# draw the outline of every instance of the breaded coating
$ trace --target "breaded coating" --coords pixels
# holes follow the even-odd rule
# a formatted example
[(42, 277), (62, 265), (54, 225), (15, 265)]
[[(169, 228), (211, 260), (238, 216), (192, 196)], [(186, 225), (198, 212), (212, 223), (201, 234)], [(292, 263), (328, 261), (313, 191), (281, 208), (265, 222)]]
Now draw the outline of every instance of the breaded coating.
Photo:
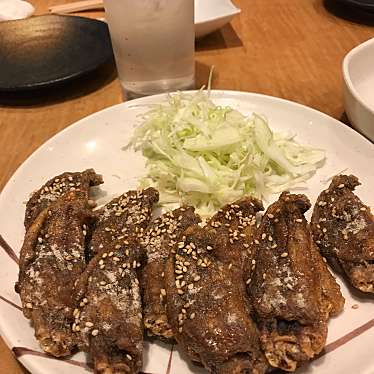
[(114, 199), (96, 212), (99, 218), (95, 225), (90, 247), (90, 256), (93, 256), (103, 250), (105, 244), (118, 240), (125, 240), (133, 237), (140, 238), (143, 234), (151, 219), (153, 205), (158, 202), (159, 194), (157, 190), (153, 188), (146, 188), (148, 189), (138, 191), (134, 190), (128, 192)]
[(311, 225), (314, 239), (323, 255), (334, 265), (338, 265), (343, 270), (352, 286), (363, 292), (374, 293), (374, 218), (369, 207), (365, 205), (353, 192), (356, 186), (360, 184), (356, 176), (350, 175), (340, 175), (334, 177), (328, 189), (321, 192), (314, 207)]
[(137, 271), (141, 265), (143, 257), (141, 247), (136, 239), (132, 238), (125, 242), (120, 240), (105, 245), (105, 250), (97, 254), (90, 262), (80, 279), (76, 288), (79, 305), (74, 311), (75, 320), (72, 329), (79, 340), (79, 347), (88, 353), (93, 365), (95, 373), (109, 374), (138, 373), (142, 366), (143, 342), (143, 327), (141, 297)]
[(176, 241), (183, 231), (191, 225), (200, 222), (200, 218), (195, 214), (193, 207), (182, 207), (164, 214), (155, 220), (147, 229), (142, 239), (142, 243), (145, 249), (147, 257), (147, 262), (141, 273), (141, 280), (144, 310), (143, 309), (144, 321), (144, 325), (149, 335), (158, 337), (165, 340), (169, 340), (173, 338), (172, 330), (168, 322), (166, 310), (166, 294), (164, 276), (165, 265), (170, 252)]
[(58, 357), (69, 355), (76, 345), (71, 330), (75, 301), (72, 291), (77, 280), (85, 268), (85, 237), (94, 213), (88, 208), (86, 193), (78, 190), (67, 193), (52, 203), (39, 214), (28, 229), (26, 233), (20, 256), (20, 265), (19, 280), (15, 288), (20, 294), (24, 315), (31, 320), (35, 331), (35, 335), (44, 351)]
[(264, 208), (261, 201), (253, 197), (245, 197), (223, 207), (208, 221), (208, 227), (213, 229), (215, 232), (217, 243), (214, 255), (220, 262), (231, 264), (242, 271), (246, 268), (247, 263), (251, 261), (254, 255), (252, 251), (253, 243), (253, 235), (256, 230), (256, 214)]
[(269, 206), (256, 235), (255, 244), (256, 257), (252, 262), (252, 275), (247, 281), (249, 294), (251, 298), (255, 316), (259, 328), (262, 347), (269, 362), (273, 366), (288, 371), (293, 371), (304, 362), (309, 360), (319, 353), (325, 345), (327, 334), (327, 320), (330, 314), (335, 314), (341, 310), (344, 300), (337, 285), (321, 259), (313, 242), (310, 230), (304, 216), (304, 212), (310, 208), (310, 203), (305, 195), (293, 195), (286, 193), (282, 193), (278, 201)]
[(265, 373), (268, 365), (264, 356), (260, 349), (256, 328), (249, 316), (250, 310), (246, 296), (246, 291), (240, 273), (231, 268), (229, 264), (224, 264), (210, 254), (215, 252), (216, 240), (214, 231), (194, 225), (186, 230), (178, 243), (174, 247), (174, 252), (169, 257), (165, 270), (166, 291), (168, 316), (176, 341), (193, 361), (201, 362), (208, 371), (214, 373)]
[(141, 235), (151, 219), (153, 205), (158, 201), (158, 192), (152, 188), (141, 191), (130, 191), (113, 200), (97, 212), (98, 217), (90, 243), (90, 250), (95, 254), (81, 278), (76, 288), (76, 292), (80, 307), (75, 312), (76, 321), (72, 328), (81, 338), (79, 347), (88, 353), (93, 362), (95, 372), (108, 374), (113, 373), (138, 373), (142, 365), (143, 339), (143, 327), (141, 297), (138, 275), (138, 271), (144, 261), (144, 251), (139, 241)]
[(86, 195), (86, 199), (88, 200), (90, 187), (99, 185), (103, 183), (102, 176), (95, 173), (94, 169), (88, 169), (82, 172), (66, 172), (53, 178), (44, 184), (40, 189), (33, 193), (26, 206), (25, 218), (24, 223), (26, 230), (29, 228), (38, 215), (52, 203), (57, 200), (69, 191), (80, 191)]

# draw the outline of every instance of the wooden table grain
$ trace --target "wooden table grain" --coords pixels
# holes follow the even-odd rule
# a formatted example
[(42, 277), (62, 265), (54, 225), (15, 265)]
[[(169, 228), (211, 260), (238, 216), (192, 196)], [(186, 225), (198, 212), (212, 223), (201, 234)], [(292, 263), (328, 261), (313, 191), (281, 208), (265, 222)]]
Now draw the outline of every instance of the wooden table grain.
[[(235, 18), (231, 24), (199, 41), (196, 46), (197, 87), (207, 82), (210, 66), (215, 65), (215, 71), (213, 83), (214, 88), (256, 92), (281, 97), (307, 105), (339, 119), (343, 117), (342, 84), (341, 66), (343, 57), (350, 49), (374, 36), (374, 21), (371, 17), (342, 9), (339, 5), (339, 1), (327, 0), (233, 0), (242, 10), (241, 16)], [(10, 104), (0, 104), (0, 191), (19, 165), (37, 148), (48, 139), (67, 126), (92, 113), (122, 101), (119, 83), (111, 73), (103, 71), (96, 77), (72, 84), (68, 88), (60, 90), (32, 101), (12, 99)], [(0, 373), (18, 374), (27, 372), (13, 357), (10, 351), (0, 337)], [(61, 0), (29, 0), (36, 7), (36, 14), (46, 14), (48, 6), (69, 2)], [(90, 17), (103, 17), (103, 12), (98, 11), (79, 14)]]

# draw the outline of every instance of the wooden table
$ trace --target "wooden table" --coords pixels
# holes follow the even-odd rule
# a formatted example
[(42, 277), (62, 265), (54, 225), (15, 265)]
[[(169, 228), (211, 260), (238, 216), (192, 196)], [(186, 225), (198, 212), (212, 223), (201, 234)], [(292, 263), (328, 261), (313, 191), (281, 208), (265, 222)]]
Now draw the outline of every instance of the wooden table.
[[(242, 9), (242, 13), (230, 25), (198, 42), (196, 48), (197, 86), (207, 82), (210, 65), (215, 65), (214, 88), (257, 92), (289, 99), (312, 107), (339, 119), (344, 118), (343, 113), (341, 64), (344, 55), (355, 46), (374, 36), (374, 19), (340, 8), (337, 1), (307, 0), (236, 0), (235, 3)], [(94, 81), (87, 80), (38, 100), (31, 105), (29, 101), (22, 100), (15, 105), (2, 105), (0, 111), (0, 191), (21, 163), (38, 147), (55, 134), (72, 123), (94, 112), (122, 101), (119, 82), (104, 70)], [(15, 374), (28, 372), (19, 365), (0, 337), (0, 373)], [(61, 0), (30, 0), (35, 7), (37, 14), (45, 14), (49, 6), (68, 2)], [(91, 17), (103, 17), (103, 12), (83, 13)], [(364, 21), (366, 25), (353, 22), (352, 19)], [(336, 13), (346, 18), (337, 18)]]

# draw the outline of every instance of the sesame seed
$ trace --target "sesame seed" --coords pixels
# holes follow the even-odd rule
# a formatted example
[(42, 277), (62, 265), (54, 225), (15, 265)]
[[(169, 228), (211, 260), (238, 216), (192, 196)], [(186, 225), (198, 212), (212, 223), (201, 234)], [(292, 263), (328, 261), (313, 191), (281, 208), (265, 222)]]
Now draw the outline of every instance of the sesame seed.
[(160, 291), (161, 295), (166, 296), (166, 290), (165, 289), (161, 289)]
[(190, 318), (191, 320), (195, 318), (196, 314), (197, 313), (191, 313)]
[(230, 263), (228, 267), (228, 269), (231, 269), (232, 267), (232, 263)]
[(208, 246), (205, 248), (209, 251), (214, 249), (212, 247), (208, 245)]
[(104, 285), (102, 286), (106, 285), (106, 282), (105, 281), (100, 281), (100, 285)]
[(268, 214), (268, 218), (271, 219), (275, 218), (274, 217), (274, 215), (272, 214)]
[(345, 187), (345, 185), (343, 184), (339, 184), (338, 187), (340, 189)]
[(184, 291), (182, 289), (178, 289), (177, 293), (178, 291), (178, 294), (183, 295), (184, 293)]
[(266, 237), (266, 233), (263, 233), (261, 237), (261, 239), (265, 239)]
[(91, 334), (93, 335), (91, 336), (97, 336), (99, 332), (97, 329), (93, 329), (95, 330), (92, 330)]
[(106, 258), (108, 255), (106, 252), (102, 254), (102, 258)]
[(32, 309), (33, 307), (34, 306), (30, 303), (27, 303), (26, 306), (28, 309)]
[(192, 290), (194, 286), (193, 283), (191, 283), (187, 286), (189, 290)]
[(101, 259), (99, 262), (99, 265), (103, 265), (104, 263), (105, 262)]
[(38, 237), (38, 242), (40, 243), (44, 242), (43, 241), (42, 237)]
[(324, 227), (322, 230), (323, 233), (326, 233), (327, 231), (326, 227), (325, 229)]
[(254, 240), (255, 244), (257, 244), (258, 246), (259, 242), (257, 239), (256, 239)]
[(88, 303), (88, 299), (87, 298), (83, 298), (82, 302), (83, 300), (83, 303), (87, 304)]
[(126, 358), (130, 361), (132, 360), (132, 356), (128, 354), (126, 354)]
[(326, 205), (327, 203), (323, 201), (321, 201), (317, 204), (322, 207)]
[(88, 321), (88, 322), (85, 323), (85, 326), (90, 328), (91, 327), (95, 326), (94, 325), (93, 323)]
[(249, 278), (246, 280), (246, 284), (249, 285), (251, 281), (251, 278)]
[(297, 219), (294, 221), (301, 223), (302, 223), (302, 219)]
[(202, 278), (198, 275), (196, 275), (193, 280), (196, 282), (200, 280)]
[(255, 265), (256, 264), (256, 260), (254, 258), (252, 261), (252, 265)]
[(263, 273), (263, 278), (265, 281), (266, 277), (266, 273)]
[(361, 211), (366, 211), (366, 208), (365, 207), (361, 207), (360, 210)]
[(288, 256), (288, 253), (287, 252), (283, 252), (281, 255), (282, 258), (284, 258)]
[(113, 261), (118, 262), (121, 260), (117, 257), (113, 257)]
[(182, 333), (183, 329), (182, 327), (179, 327), (178, 331), (180, 332), (178, 333)]

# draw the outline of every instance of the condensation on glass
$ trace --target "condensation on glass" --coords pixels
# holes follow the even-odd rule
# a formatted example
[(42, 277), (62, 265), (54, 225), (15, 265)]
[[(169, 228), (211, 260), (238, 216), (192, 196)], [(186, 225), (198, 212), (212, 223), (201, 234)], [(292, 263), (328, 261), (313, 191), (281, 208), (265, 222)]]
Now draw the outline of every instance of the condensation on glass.
[(105, 9), (111, 37), (119, 77), (125, 97), (129, 99), (159, 93), (194, 88), (194, 0), (104, 0)]

